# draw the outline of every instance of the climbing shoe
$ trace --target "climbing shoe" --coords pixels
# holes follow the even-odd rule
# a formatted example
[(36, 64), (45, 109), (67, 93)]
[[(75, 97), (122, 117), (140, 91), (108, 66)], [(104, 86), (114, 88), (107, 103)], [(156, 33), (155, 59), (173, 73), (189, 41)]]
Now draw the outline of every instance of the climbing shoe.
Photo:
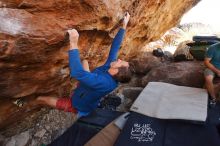
[(20, 98), (16, 99), (14, 102), (13, 100), (13, 104), (14, 104), (19, 107), (22, 107), (24, 104), (24, 100), (25, 99)]
[(216, 99), (210, 99), (210, 103), (209, 101), (210, 107), (215, 107), (216, 103)]

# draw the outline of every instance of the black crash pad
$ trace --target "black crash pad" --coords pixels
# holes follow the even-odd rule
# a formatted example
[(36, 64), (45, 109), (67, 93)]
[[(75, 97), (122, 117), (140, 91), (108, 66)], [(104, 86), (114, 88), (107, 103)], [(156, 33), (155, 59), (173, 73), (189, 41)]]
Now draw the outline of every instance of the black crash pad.
[(78, 122), (83, 123), (89, 124), (91, 125), (98, 126), (103, 128), (111, 122), (122, 114), (124, 113), (122, 112), (114, 111), (103, 109), (99, 109), (99, 108), (97, 109), (88, 116), (80, 118), (78, 121)]
[(115, 119), (123, 113), (121, 112), (108, 110), (102, 109), (96, 109), (96, 110), (89, 115), (90, 116), (80, 118), (77, 122), (70, 127), (64, 134), (59, 137), (48, 146), (82, 146), (91, 138), (96, 134), (103, 128), (106, 126)]
[[(201, 122), (195, 122), (176, 120), (162, 120), (141, 115), (136, 113), (132, 113), (127, 122), (115, 145), (118, 146), (134, 146), (141, 146), (147, 144), (149, 146), (185, 146), (219, 146), (220, 134), (220, 102), (214, 107), (209, 107), (208, 112), (208, 116), (207, 120), (205, 124), (201, 124)], [(86, 142), (103, 128), (123, 113), (119, 112), (100, 109), (98, 109), (87, 117), (81, 118), (74, 124), (62, 135), (52, 142), (49, 146), (83, 146)], [(129, 131), (134, 124), (139, 124), (139, 126), (143, 126), (145, 124), (151, 124), (145, 128), (150, 134), (146, 142), (141, 142), (141, 137), (139, 142), (137, 142), (138, 137), (134, 136), (132, 140), (130, 138), (131, 131)], [(151, 143), (152, 136), (154, 137)], [(208, 142), (211, 145), (207, 145)]]
[(50, 144), (47, 146), (82, 146), (90, 139), (96, 134), (100, 131), (99, 130), (93, 127), (91, 127), (88, 125), (77, 123), (75, 123), (63, 134)]
[(208, 115), (207, 122), (211, 124), (219, 126), (218, 125), (220, 126), (220, 102), (216, 102), (218, 103), (214, 106), (209, 106), (208, 111)]
[(136, 113), (132, 113), (127, 121), (125, 126), (119, 136), (114, 146), (172, 146), (220, 146), (220, 140), (219, 135), (217, 129), (215, 125), (204, 123), (206, 124), (199, 124), (191, 123), (187, 121), (165, 120), (158, 119), (146, 116)]

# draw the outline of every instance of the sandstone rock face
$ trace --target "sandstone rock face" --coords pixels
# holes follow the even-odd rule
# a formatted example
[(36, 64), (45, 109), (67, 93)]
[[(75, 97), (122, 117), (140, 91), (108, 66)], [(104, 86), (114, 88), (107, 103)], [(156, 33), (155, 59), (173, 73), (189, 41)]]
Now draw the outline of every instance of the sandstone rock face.
[[(39, 95), (48, 95), (61, 96), (68, 95), (70, 88), (68, 62), (68, 37), (65, 30), (72, 28), (76, 28), (80, 34), (79, 46), (82, 58), (89, 59), (92, 68), (102, 63), (108, 54), (112, 39), (116, 32), (125, 11), (128, 11), (131, 15), (130, 23), (128, 27), (126, 36), (120, 53), (120, 57), (128, 60), (133, 57), (138, 57), (137, 55), (146, 43), (159, 38), (164, 32), (177, 24), (184, 13), (200, 1), (198, 0), (134, 0), (127, 1), (121, 0), (55, 0), (57, 1), (49, 0), (40, 1), (32, 0), (0, 0), (0, 84), (0, 103), (4, 108), (0, 110), (0, 129), (4, 126), (8, 118), (12, 117), (14, 112), (19, 113), (18, 109), (12, 107), (10, 99), (22, 97), (33, 98)], [(5, 109), (10, 109), (6, 113)], [(5, 102), (6, 98), (8, 102)]]
[(202, 88), (204, 84), (204, 77), (203, 73), (204, 69), (204, 66), (202, 62), (197, 62), (187, 61), (189, 62), (185, 62), (175, 63), (165, 64), (156, 68), (152, 69), (142, 80), (142, 85), (144, 88), (147, 84), (147, 83), (152, 81), (157, 82), (164, 82), (178, 85), (183, 86), (195, 87)]
[(143, 53), (142, 55), (138, 55), (138, 58), (133, 59), (130, 61), (130, 65), (133, 69), (133, 72), (135, 72), (135, 74), (144, 75), (148, 73), (151, 69), (160, 65), (161, 63), (161, 58), (156, 57), (151, 53)]

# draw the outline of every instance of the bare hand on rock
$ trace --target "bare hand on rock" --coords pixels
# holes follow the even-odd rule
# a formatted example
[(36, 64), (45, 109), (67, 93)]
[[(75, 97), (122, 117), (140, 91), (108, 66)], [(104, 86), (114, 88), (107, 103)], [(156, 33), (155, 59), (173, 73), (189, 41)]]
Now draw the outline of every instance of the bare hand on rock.
[(123, 21), (123, 28), (126, 29), (128, 23), (130, 18), (130, 14), (127, 12), (126, 11)]
[(78, 42), (79, 34), (77, 30), (75, 29), (70, 29), (72, 30), (68, 30), (70, 43), (70, 50), (73, 49), (78, 49), (78, 44), (77, 46)]

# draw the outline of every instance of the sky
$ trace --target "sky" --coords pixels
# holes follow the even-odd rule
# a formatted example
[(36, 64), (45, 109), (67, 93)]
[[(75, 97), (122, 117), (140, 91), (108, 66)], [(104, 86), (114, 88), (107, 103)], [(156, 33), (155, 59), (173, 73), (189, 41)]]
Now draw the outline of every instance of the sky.
[(208, 24), (212, 26), (213, 28), (218, 30), (219, 32), (220, 30), (220, 16), (219, 18), (220, 10), (220, 0), (201, 0), (198, 4), (184, 15), (181, 21), (181, 24), (193, 22), (200, 22), (204, 24)]

